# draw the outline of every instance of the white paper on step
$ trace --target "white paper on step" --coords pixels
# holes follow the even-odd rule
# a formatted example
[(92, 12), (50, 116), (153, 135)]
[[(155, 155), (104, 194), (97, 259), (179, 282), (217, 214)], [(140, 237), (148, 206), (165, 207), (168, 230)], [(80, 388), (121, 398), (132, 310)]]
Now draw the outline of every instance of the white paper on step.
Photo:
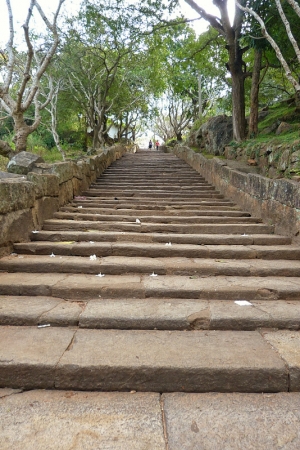
[(252, 303), (249, 302), (245, 300), (240, 300), (233, 302), (240, 306), (252, 306)]

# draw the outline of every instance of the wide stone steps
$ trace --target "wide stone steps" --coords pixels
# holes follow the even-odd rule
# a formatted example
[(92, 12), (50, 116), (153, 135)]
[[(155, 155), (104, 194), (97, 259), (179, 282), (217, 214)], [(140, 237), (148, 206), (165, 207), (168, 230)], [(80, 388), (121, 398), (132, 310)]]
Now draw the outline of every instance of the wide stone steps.
[(268, 332), (263, 335), (256, 331), (208, 331), (120, 330), (101, 330), (43, 327), (0, 327), (0, 385), (15, 388), (23, 387), (27, 389), (108, 390), (118, 391), (131, 390), (165, 392), (183, 391), (188, 392), (250, 392), (272, 392), (297, 390), (299, 382), (297, 374), (271, 345), (277, 338), (276, 332)]
[[(117, 242), (117, 241), (130, 243), (134, 242), (153, 243), (161, 243), (165, 245), (172, 240), (171, 245), (176, 244), (194, 244), (198, 246), (209, 245), (243, 245), (278, 246), (291, 244), (291, 238), (285, 236), (270, 234), (244, 234), (240, 235), (230, 234), (203, 234), (149, 233), (123, 232), (119, 232), (107, 231), (103, 232), (94, 230), (76, 231), (63, 230), (59, 231), (50, 231), (42, 230), (40, 231), (34, 231), (31, 236), (31, 241), (67, 242), (71, 245), (76, 242), (87, 242), (91, 243), (100, 242)], [(298, 250), (298, 246), (286, 247), (291, 250), (291, 254), (294, 254), (293, 249)], [(15, 245), (22, 245), (24, 243)]]
[(292, 265), (290, 260), (275, 260), (271, 257), (270, 260), (261, 260), (243, 259), (243, 255), (239, 255), (240, 259), (233, 259), (227, 254), (227, 259), (199, 258), (191, 259), (184, 257), (179, 258), (165, 255), (165, 257), (151, 257), (151, 251), (149, 256), (136, 256), (132, 257), (124, 256), (105, 256), (95, 260), (90, 259), (95, 257), (95, 254), (88, 257), (70, 256), (58, 256), (64, 253), (57, 248), (58, 251), (54, 248), (55, 255), (41, 257), (42, 252), (38, 255), (24, 255), (15, 257), (11, 256), (0, 260), (0, 270), (9, 272), (72, 273), (93, 274), (97, 275), (100, 272), (107, 275), (116, 275), (133, 273), (143, 274), (172, 275), (207, 276), (234, 275), (246, 277), (251, 276), (266, 277), (273, 276), (300, 277), (300, 260), (293, 260)]
[(169, 209), (182, 210), (195, 208), (222, 207), (238, 210), (237, 206), (232, 202), (225, 199), (211, 200), (195, 200), (173, 201), (171, 205), (167, 200), (161, 199), (158, 204), (156, 200), (131, 198), (129, 199), (120, 199), (116, 197), (111, 199), (101, 198), (101, 203), (94, 197), (83, 196), (79, 197), (75, 197), (74, 202), (77, 202), (78, 206), (97, 207), (101, 206), (103, 208), (107, 207), (116, 209), (120, 208), (135, 209), (137, 210), (142, 209)]
[[(179, 223), (186, 224), (193, 223), (191, 224), (216, 223), (214, 222), (223, 223), (262, 223), (261, 219), (251, 217), (247, 214), (225, 214), (227, 213), (219, 214), (212, 214), (209, 212), (197, 216), (175, 216), (161, 215), (157, 216), (153, 215), (146, 215), (141, 217), (145, 223), (168, 223), (175, 224)], [(77, 220), (81, 221), (86, 220), (90, 221), (97, 220), (100, 222), (111, 221), (117, 222), (119, 221), (132, 223), (136, 223), (136, 218), (133, 218), (132, 215), (121, 214), (117, 215), (108, 215), (96, 213), (82, 213), (77, 211), (75, 212), (69, 212), (63, 211), (54, 213), (54, 217), (58, 219)]]
[(112, 165), (97, 182), (57, 213), (53, 219), (46, 220), (43, 229), (33, 231), (31, 243), (15, 243), (15, 253), (0, 260), (0, 387), (15, 389), (36, 389), (137, 391), (172, 392), (280, 392), (297, 391), (300, 387), (300, 363), (296, 357), (300, 348), (300, 249), (287, 237), (274, 235), (274, 227), (241, 210), (231, 201), (226, 199), (186, 164), (169, 154), (141, 152), (135, 155), (127, 155)]
[(92, 230), (129, 232), (152, 233), (166, 233), (211, 234), (229, 233), (236, 234), (261, 234), (274, 232), (274, 226), (261, 223), (256, 223), (256, 219), (253, 223), (239, 223), (239, 220), (234, 219), (222, 224), (218, 223), (218, 218), (207, 219), (207, 217), (203, 219), (203, 222), (195, 225), (191, 224), (157, 223), (148, 222), (138, 223), (132, 220), (130, 223), (120, 222), (115, 222), (111, 223), (103, 222), (96, 216), (93, 221), (85, 220), (49, 219), (44, 222), (44, 230), (51, 231), (74, 229), (72, 230)]
[[(92, 241), (88, 242), (76, 242), (68, 241), (56, 242), (38, 241), (34, 243), (25, 243), (15, 244), (14, 248), (17, 252), (25, 254), (46, 255), (54, 255), (77, 256), (90, 256), (95, 255), (100, 258), (111, 256), (137, 257), (152, 258), (166, 258), (179, 257), (184, 258), (182, 264), (188, 264), (188, 258), (211, 258), (212, 264), (215, 264), (214, 258), (220, 258), (225, 260), (236, 259), (252, 259), (276, 260), (285, 258), (288, 266), (292, 269), (296, 266), (300, 258), (300, 249), (296, 246), (286, 246), (282, 245), (277, 247), (264, 245), (221, 245), (204, 245), (160, 243), (126, 242), (96, 242)], [(0, 260), (0, 266), (4, 271), (5, 263)], [(159, 266), (159, 261), (154, 260), (152, 264)], [(254, 265), (259, 265), (261, 261), (255, 261)], [(298, 260), (297, 262), (293, 263), (289, 260)], [(223, 263), (229, 264), (230, 260)], [(6, 257), (2, 261), (7, 261)], [(143, 260), (139, 260), (140, 265)], [(204, 264), (202, 260), (199, 264)]]
[(239, 217), (250, 217), (250, 214), (246, 212), (224, 207), (220, 208), (211, 206), (211, 207), (199, 209), (171, 209), (167, 208), (161, 209), (154, 209), (150, 211), (148, 209), (144, 209), (136, 210), (138, 209), (114, 208), (98, 208), (95, 204), (90, 207), (80, 208), (78, 212), (78, 206), (61, 207), (60, 211), (65, 213), (79, 214), (100, 214), (105, 217), (108, 215), (113, 216), (120, 216), (131, 217), (150, 220), (154, 217), (184, 217), (184, 219), (191, 218), (195, 218), (201, 216), (216, 216)]
[(68, 326), (95, 329), (138, 329), (151, 330), (155, 329), (168, 330), (232, 330), (249, 331), (264, 328), (299, 330), (300, 326), (300, 302), (296, 300), (253, 300), (249, 306), (240, 306), (239, 301), (225, 300), (209, 300), (166, 298), (135, 298), (96, 298), (89, 301), (73, 301), (55, 297), (45, 296), (10, 296), (0, 295), (0, 325), (21, 326), (43, 326), (61, 327)]
[(298, 277), (246, 276), (219, 276), (215, 277), (203, 276), (166, 275), (154, 276), (142, 274), (109, 275), (101, 276), (100, 270), (98, 275), (84, 274), (60, 273), (18, 272), (18, 276), (13, 272), (2, 273), (0, 287), (2, 295), (17, 295), (50, 296), (66, 298), (73, 300), (83, 300), (95, 298), (118, 298), (122, 297), (143, 298), (153, 297), (192, 298), (218, 300), (266, 300), (287, 299), (300, 300), (300, 281)]

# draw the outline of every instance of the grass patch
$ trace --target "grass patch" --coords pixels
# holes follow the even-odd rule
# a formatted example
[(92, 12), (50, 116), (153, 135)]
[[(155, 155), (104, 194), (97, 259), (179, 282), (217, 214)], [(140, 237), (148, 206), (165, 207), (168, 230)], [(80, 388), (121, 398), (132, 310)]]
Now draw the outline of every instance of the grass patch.
[(7, 168), (6, 167), (8, 163), (8, 158), (6, 158), (0, 155), (0, 171), (7, 172)]

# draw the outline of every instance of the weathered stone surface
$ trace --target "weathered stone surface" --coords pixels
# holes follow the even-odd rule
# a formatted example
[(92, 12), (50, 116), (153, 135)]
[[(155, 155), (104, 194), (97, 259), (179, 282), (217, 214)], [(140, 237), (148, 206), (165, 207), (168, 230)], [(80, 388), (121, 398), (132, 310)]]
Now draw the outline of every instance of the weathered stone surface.
[(1, 450), (29, 450), (35, 449), (60, 450), (66, 449), (81, 450), (122, 450), (126, 449), (135, 450), (165, 450), (165, 445), (159, 394), (151, 393), (107, 393), (63, 391), (31, 391), (13, 395), (0, 399), (0, 418)]
[(72, 329), (62, 328), (57, 329), (48, 327), (39, 329), (28, 327), (0, 327), (0, 387), (25, 388), (29, 389), (34, 388), (54, 388), (55, 370), (60, 358), (71, 342), (75, 332)]
[(285, 132), (290, 130), (291, 129), (291, 125), (289, 123), (285, 122), (281, 122), (276, 131), (276, 135), (279, 135)]
[(25, 175), (29, 173), (37, 163), (42, 163), (44, 162), (43, 158), (35, 154), (26, 151), (22, 151), (12, 158), (8, 163), (7, 167), (7, 171), (10, 172), (18, 174), (25, 174)]
[(35, 197), (34, 185), (22, 178), (20, 182), (19, 178), (7, 178), (0, 181), (0, 214), (5, 214), (12, 211), (23, 210), (32, 207), (34, 203)]
[(41, 174), (30, 172), (27, 176), (27, 180), (33, 183), (35, 188), (35, 193), (37, 199), (44, 196), (54, 197), (58, 197), (59, 193), (59, 181), (57, 175), (47, 174)]
[(25, 179), (24, 175), (20, 175), (12, 173), (0, 171), (0, 180), (9, 179), (9, 178), (20, 179), (18, 180), (22, 179)]
[(33, 168), (33, 172), (44, 174), (52, 174), (57, 176), (60, 184), (67, 182), (67, 181), (72, 179), (73, 175), (73, 163), (67, 162), (57, 162), (59, 163), (47, 164), (38, 164)]
[(42, 197), (35, 201), (34, 207), (32, 212), (35, 229), (40, 228), (41, 228), (45, 220), (52, 218), (55, 212), (58, 211), (59, 207), (59, 199), (56, 197)]
[(300, 237), (300, 221), (298, 212), (300, 199), (299, 187), (299, 183), (284, 179), (276, 180), (265, 179), (255, 174), (247, 174), (248, 181), (245, 185), (233, 186), (229, 181), (231, 169), (227, 166), (216, 165), (215, 159), (210, 160), (205, 158), (201, 155), (197, 155), (201, 160), (201, 164), (195, 164), (191, 155), (195, 153), (187, 147), (176, 146), (173, 150), (175, 154), (192, 165), (194, 169), (207, 176), (207, 181), (215, 185), (218, 190), (232, 200), (237, 202), (240, 207), (260, 217), (264, 220), (275, 224), (275, 232), (286, 235)]
[(296, 393), (264, 394), (187, 394), (176, 393), (163, 395), (163, 404), (166, 421), (166, 428), (169, 450), (193, 450), (197, 449), (214, 450), (218, 449), (227, 450), (254, 449), (284, 449), (297, 450), (300, 446), (300, 394)]
[(288, 366), (289, 370), (289, 387), (290, 391), (300, 391), (300, 332), (296, 331), (280, 330), (281, 331), (269, 332), (264, 332), (263, 335), (264, 337), (276, 350)]
[(64, 301), (63, 300), (50, 297), (38, 297), (4, 296), (0, 295), (0, 325), (28, 325), (39, 325), (39, 319), (42, 314), (51, 310)]
[(107, 300), (104, 299), (100, 300), (93, 300), (89, 302), (80, 317), (79, 326), (83, 328), (103, 328), (110, 329), (114, 328), (125, 329), (189, 329), (187, 328), (207, 329), (209, 325), (209, 306), (207, 301), (192, 300), (166, 299), (111, 299)]
[(208, 149), (212, 153), (216, 155), (223, 155), (225, 146), (231, 142), (233, 138), (233, 131), (232, 118), (223, 115), (221, 116), (213, 117), (200, 127), (196, 138), (201, 147), (202, 146)]
[(30, 209), (10, 212), (0, 217), (0, 245), (9, 244), (15, 242), (20, 242), (29, 239), (30, 231), (34, 228), (34, 224), (32, 216), (32, 213)]
[(73, 185), (72, 180), (69, 180), (59, 185), (59, 202), (60, 206), (61, 206), (69, 202), (73, 199), (74, 195), (73, 189)]
[(94, 389), (155, 391), (159, 392), (182, 391), (204, 392), (209, 391), (271, 392), (287, 390), (287, 369), (282, 361), (257, 332), (197, 331), (188, 332), (168, 331), (137, 331), (101, 330), (78, 330), (71, 346), (64, 354), (57, 367), (56, 387), (60, 389)]

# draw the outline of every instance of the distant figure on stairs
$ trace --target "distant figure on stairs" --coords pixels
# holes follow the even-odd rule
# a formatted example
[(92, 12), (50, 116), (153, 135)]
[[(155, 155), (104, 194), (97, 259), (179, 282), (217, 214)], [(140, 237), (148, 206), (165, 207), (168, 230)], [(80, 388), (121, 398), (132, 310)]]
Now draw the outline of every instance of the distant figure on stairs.
[(151, 150), (152, 148), (152, 144), (153, 146), (152, 141), (151, 139), (149, 142), (148, 148)]
[(159, 144), (160, 146), (159, 141), (156, 141), (155, 146), (156, 146), (156, 150), (160, 149), (159, 148)]

